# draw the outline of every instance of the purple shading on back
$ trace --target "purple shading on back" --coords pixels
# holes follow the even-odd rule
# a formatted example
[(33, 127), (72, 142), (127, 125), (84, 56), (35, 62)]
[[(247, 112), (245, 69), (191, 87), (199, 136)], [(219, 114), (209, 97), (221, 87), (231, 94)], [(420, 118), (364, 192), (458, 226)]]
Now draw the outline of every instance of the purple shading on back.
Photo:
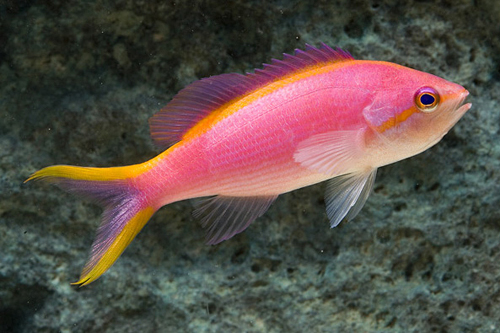
[(272, 59), (271, 64), (263, 64), (263, 69), (256, 69), (254, 73), (244, 75), (233, 73), (214, 76), (194, 82), (183, 89), (162, 109), (150, 118), (149, 122), (151, 135), (156, 145), (164, 149), (180, 141), (185, 133), (197, 123), (215, 110), (230, 102), (235, 102), (251, 92), (270, 83), (281, 79), (296, 72), (312, 66), (317, 66), (335, 62), (353, 60), (352, 56), (347, 52), (338, 48), (333, 49), (323, 43), (318, 49), (306, 43), (306, 51), (296, 49), (294, 55), (284, 54), (284, 60)]
[(244, 75), (232, 73), (233, 74), (224, 74), (207, 78), (194, 82), (182, 90), (161, 110), (150, 118), (149, 122), (151, 135), (154, 141), (159, 147), (166, 148), (181, 140), (183, 135), (193, 126), (213, 111), (239, 96), (243, 96), (247, 91), (252, 89), (250, 80)]
[(283, 60), (272, 59), (270, 64), (263, 64), (264, 69), (262, 70), (257, 69), (254, 74), (253, 72), (246, 75), (252, 79), (259, 82), (262, 84), (266, 84), (270, 82), (275, 81), (301, 70), (314, 66), (319, 66), (334, 62), (355, 60), (348, 52), (338, 48), (334, 50), (322, 42), (320, 47), (316, 48), (306, 43), (306, 51), (296, 49), (294, 55), (283, 53)]

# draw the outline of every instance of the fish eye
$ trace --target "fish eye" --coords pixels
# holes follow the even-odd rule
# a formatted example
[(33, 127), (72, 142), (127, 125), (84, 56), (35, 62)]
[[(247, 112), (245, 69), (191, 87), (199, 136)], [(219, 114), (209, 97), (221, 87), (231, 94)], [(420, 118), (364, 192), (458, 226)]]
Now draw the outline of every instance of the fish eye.
[(425, 112), (433, 112), (437, 107), (440, 101), (440, 97), (436, 90), (430, 87), (423, 87), (418, 90), (415, 95), (414, 100), (416, 106), (420, 111)]

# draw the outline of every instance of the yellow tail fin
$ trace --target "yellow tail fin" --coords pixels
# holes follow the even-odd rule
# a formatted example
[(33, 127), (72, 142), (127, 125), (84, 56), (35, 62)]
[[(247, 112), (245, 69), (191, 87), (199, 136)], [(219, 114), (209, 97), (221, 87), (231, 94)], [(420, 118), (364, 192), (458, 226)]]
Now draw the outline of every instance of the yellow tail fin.
[(155, 212), (156, 208), (150, 206), (140, 189), (136, 188), (130, 180), (141, 174), (143, 170), (143, 165), (136, 165), (124, 167), (108, 168), (93, 168), (59, 165), (45, 168), (34, 173), (27, 181), (39, 179), (43, 179), (55, 184), (65, 190), (85, 197), (101, 205), (104, 209), (102, 220), (92, 247), (90, 255), (78, 281), (72, 284), (83, 286), (94, 281), (110, 268)]
[[(121, 231), (106, 249), (99, 249), (97, 246), (93, 245), (92, 253), (82, 272), (78, 281), (71, 284), (73, 285), (85, 286), (99, 278), (105, 271), (109, 269), (135, 237), (140, 231), (154, 213), (156, 211), (152, 208), (148, 207), (143, 209), (133, 216), (125, 225)], [(96, 253), (94, 252), (103, 252), (103, 254)]]

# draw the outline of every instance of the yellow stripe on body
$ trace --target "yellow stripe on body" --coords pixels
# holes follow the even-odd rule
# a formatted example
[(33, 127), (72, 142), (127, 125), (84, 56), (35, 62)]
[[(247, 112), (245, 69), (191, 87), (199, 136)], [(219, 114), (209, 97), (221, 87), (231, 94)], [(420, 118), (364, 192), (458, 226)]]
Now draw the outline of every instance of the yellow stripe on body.
[[(393, 117), (390, 118), (385, 121), (380, 125), (376, 127), (377, 131), (381, 133), (389, 129), (394, 127), (399, 124), (405, 121), (412, 115), (416, 113), (420, 113), (421, 111), (415, 106), (410, 107), (412, 108), (407, 109)], [(446, 96), (440, 96), (440, 101), (438, 105), (442, 105), (451, 98), (449, 97), (445, 95)], [(392, 63), (387, 63), (390, 64)]]
[(420, 112), (414, 107), (411, 108), (403, 111), (395, 116), (390, 118), (385, 121), (380, 125), (376, 127), (376, 130), (380, 133), (392, 128), (408, 119), (409, 117), (415, 113)]
[[(313, 65), (279, 78), (275, 81), (248, 93), (242, 97), (240, 96), (226, 103), (213, 111), (184, 134), (183, 140), (188, 140), (193, 139), (203, 134), (220, 121), (237, 112), (241, 109), (270, 94), (288, 85), (304, 79), (330, 72), (342, 67), (351, 66), (361, 62), (357, 60), (345, 60)], [(363, 61), (363, 63), (367, 63), (371, 61)], [(372, 63), (379, 63), (377, 60)]]
[(36, 172), (29, 177), (25, 182), (37, 179), (51, 177), (58, 177), (76, 180), (101, 181), (121, 180), (125, 179), (132, 178), (152, 169), (156, 164), (164, 158), (185, 140), (192, 140), (207, 132), (212, 127), (220, 121), (237, 112), (241, 109), (270, 94), (290, 84), (313, 76), (318, 75), (332, 71), (347, 64), (351, 65), (357, 61), (355, 60), (342, 61), (334, 62), (328, 65), (317, 64), (289, 74), (275, 81), (230, 101), (218, 108), (214, 110), (185, 133), (181, 141), (175, 144), (165, 151), (147, 162), (139, 164), (121, 167), (102, 168), (90, 167), (82, 167), (63, 165), (58, 165), (47, 167)]
[(138, 212), (132, 219), (127, 222), (123, 229), (108, 248), (104, 254), (94, 266), (85, 267), (82, 272), (80, 279), (76, 282), (72, 283), (72, 285), (78, 285), (81, 287), (89, 284), (99, 278), (104, 272), (108, 270), (119, 257), (152, 216), (156, 210), (151, 207), (148, 207)]

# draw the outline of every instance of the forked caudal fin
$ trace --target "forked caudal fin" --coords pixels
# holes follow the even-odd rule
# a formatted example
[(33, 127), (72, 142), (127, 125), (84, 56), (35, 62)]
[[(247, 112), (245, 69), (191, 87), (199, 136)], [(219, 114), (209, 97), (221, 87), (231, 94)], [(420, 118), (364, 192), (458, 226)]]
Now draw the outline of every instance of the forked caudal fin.
[(83, 286), (95, 281), (114, 263), (154, 213), (157, 209), (148, 205), (140, 191), (134, 187), (130, 180), (139, 174), (140, 167), (134, 166), (111, 168), (91, 168), (59, 165), (45, 168), (34, 173), (27, 181), (41, 179), (46, 180), (57, 185), (68, 192), (83, 196), (100, 205), (104, 208), (102, 219), (95, 238), (88, 261), (83, 269), (79, 280), (72, 284)]

